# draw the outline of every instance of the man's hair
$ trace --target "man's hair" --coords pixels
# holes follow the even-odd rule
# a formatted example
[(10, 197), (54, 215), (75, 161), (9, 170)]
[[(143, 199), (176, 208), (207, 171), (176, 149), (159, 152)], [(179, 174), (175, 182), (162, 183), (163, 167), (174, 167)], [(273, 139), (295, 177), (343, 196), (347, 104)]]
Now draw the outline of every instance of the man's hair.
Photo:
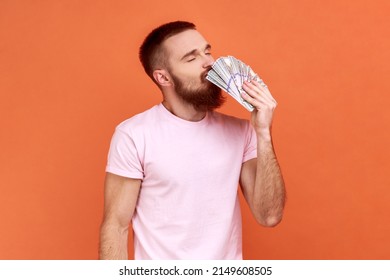
[(149, 77), (151, 77), (154, 82), (153, 75), (153, 71), (158, 67), (165, 66), (165, 54), (161, 44), (170, 37), (187, 30), (191, 29), (196, 30), (196, 27), (193, 23), (184, 21), (176, 21), (164, 24), (154, 29), (144, 40), (139, 50), (139, 58), (145, 71)]

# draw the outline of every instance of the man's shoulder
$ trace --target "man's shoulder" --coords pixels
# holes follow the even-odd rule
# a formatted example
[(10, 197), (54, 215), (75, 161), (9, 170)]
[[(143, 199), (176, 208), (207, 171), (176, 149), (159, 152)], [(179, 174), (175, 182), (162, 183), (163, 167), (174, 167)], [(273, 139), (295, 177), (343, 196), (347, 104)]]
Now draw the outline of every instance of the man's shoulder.
[(143, 129), (148, 127), (148, 124), (150, 124), (154, 122), (158, 117), (157, 115), (157, 111), (158, 105), (156, 105), (142, 112), (138, 113), (131, 117), (123, 121), (117, 125), (116, 129), (126, 132), (133, 130)]
[(215, 111), (213, 111), (212, 114), (212, 118), (218, 122), (219, 123), (235, 125), (240, 125), (240, 126), (244, 125), (245, 126), (249, 124), (250, 123), (249, 120), (241, 118), (240, 118), (230, 115)]

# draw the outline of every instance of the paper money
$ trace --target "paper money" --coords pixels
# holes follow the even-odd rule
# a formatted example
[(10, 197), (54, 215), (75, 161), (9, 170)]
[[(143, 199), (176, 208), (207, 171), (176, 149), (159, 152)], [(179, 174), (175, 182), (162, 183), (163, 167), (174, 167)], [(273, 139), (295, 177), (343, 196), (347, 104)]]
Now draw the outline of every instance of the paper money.
[(212, 69), (208, 73), (206, 79), (212, 83), (219, 87), (230, 95), (238, 102), (243, 106), (249, 111), (253, 111), (254, 107), (243, 99), (240, 93), (244, 91), (242, 87), (244, 81), (249, 81), (254, 80), (260, 83), (265, 86), (264, 82), (261, 79), (250, 67), (238, 59), (232, 56), (225, 56), (217, 59), (212, 66)]

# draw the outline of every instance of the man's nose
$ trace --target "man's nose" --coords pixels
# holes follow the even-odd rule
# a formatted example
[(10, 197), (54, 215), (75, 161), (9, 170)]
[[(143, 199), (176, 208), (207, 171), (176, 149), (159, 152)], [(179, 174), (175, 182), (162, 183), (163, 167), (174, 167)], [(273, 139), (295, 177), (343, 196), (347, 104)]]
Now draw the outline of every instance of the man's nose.
[(215, 60), (214, 59), (212, 55), (205, 55), (203, 67), (206, 68), (210, 68), (213, 64)]

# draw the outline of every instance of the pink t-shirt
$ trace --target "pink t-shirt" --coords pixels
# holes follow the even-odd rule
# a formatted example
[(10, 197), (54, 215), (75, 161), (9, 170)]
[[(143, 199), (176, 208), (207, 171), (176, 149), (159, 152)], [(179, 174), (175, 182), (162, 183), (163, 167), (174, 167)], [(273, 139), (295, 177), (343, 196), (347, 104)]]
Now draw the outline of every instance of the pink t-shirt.
[(186, 121), (171, 114), (163, 105), (160, 104), (123, 122), (117, 127), (111, 142), (106, 171), (122, 176), (142, 180), (141, 189), (132, 222), (134, 234), (135, 259), (242, 259), (242, 233), (241, 216), (237, 190), (242, 163), (257, 156), (255, 134), (249, 121), (239, 119), (216, 112), (209, 112), (203, 120), (196, 122)]

